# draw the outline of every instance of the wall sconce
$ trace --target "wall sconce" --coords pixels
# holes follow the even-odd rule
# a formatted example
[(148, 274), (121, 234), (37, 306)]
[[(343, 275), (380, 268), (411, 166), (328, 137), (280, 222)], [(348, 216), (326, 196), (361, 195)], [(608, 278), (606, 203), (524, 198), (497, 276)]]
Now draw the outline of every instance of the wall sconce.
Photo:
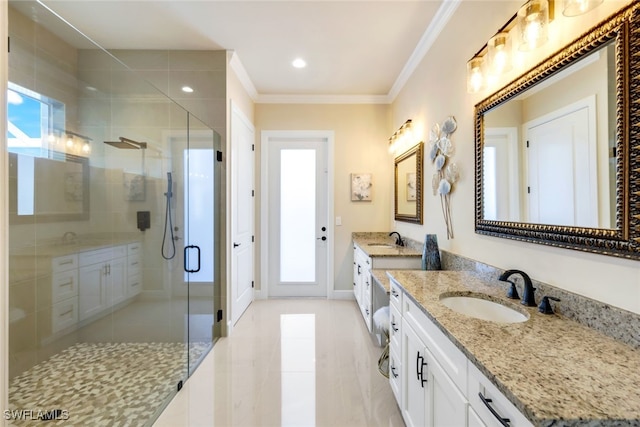
[[(515, 45), (519, 51), (531, 51), (543, 45), (548, 40), (548, 26), (553, 17), (555, 0), (528, 0), (497, 32), (467, 63), (467, 92), (472, 93), (478, 92), (489, 86), (488, 82), (497, 80), (500, 75), (509, 71), (513, 68), (513, 51)], [(600, 2), (604, 0), (564, 0), (568, 2), (587, 2), (591, 1)]]
[(602, 4), (604, 0), (564, 0), (563, 15), (569, 17), (577, 16), (588, 12)]
[[(69, 154), (89, 156), (91, 149), (90, 142), (93, 140), (89, 137), (67, 130), (60, 131), (60, 137), (56, 139), (55, 133), (49, 136), (50, 145), (54, 146), (53, 150), (56, 150), (57, 141), (58, 141), (64, 137), (66, 138), (65, 146), (63, 151)], [(77, 139), (79, 143), (75, 143)]]
[(400, 127), (389, 139), (389, 153), (395, 153), (398, 147), (405, 146), (407, 141), (412, 142), (413, 138), (413, 133), (411, 127), (412, 120), (408, 118)]

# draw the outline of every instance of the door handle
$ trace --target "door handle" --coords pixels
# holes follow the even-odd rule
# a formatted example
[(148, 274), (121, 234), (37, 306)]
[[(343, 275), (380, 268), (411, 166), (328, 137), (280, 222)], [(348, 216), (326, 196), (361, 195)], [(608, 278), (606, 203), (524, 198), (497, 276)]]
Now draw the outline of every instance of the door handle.
[(319, 240), (326, 241), (327, 239), (327, 237), (326, 236), (322, 236), (322, 237), (316, 239)]
[[(194, 245), (184, 246), (184, 254), (183, 258), (184, 266), (184, 271), (190, 273), (195, 273), (199, 271), (200, 271), (200, 249), (198, 246)], [(190, 269), (188, 265), (188, 253), (191, 249), (195, 249), (197, 252), (197, 268), (195, 269)]]
[(234, 241), (233, 246), (233, 248), (235, 248), (241, 245), (240, 243), (235, 243)]

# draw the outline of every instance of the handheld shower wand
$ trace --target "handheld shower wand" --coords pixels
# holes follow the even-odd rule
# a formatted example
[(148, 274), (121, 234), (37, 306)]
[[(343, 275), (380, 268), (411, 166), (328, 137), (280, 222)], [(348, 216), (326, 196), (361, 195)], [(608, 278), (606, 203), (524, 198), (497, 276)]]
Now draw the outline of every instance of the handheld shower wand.
[[(165, 260), (169, 260), (175, 257), (176, 252), (175, 243), (175, 238), (173, 232), (173, 228), (171, 214), (171, 200), (173, 196), (172, 187), (173, 187), (172, 178), (172, 173), (167, 171), (167, 192), (164, 194), (166, 198), (165, 220), (161, 250), (162, 256)], [(171, 245), (168, 249), (167, 253), (165, 253), (166, 239), (169, 234)]]

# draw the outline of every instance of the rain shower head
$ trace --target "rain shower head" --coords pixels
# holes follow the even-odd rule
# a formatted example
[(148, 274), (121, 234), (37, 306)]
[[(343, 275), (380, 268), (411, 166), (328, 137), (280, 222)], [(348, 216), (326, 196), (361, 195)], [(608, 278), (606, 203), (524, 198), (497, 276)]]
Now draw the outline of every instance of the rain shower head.
[(139, 142), (123, 137), (119, 137), (119, 141), (104, 141), (105, 144), (108, 144), (120, 149), (147, 149), (147, 142)]

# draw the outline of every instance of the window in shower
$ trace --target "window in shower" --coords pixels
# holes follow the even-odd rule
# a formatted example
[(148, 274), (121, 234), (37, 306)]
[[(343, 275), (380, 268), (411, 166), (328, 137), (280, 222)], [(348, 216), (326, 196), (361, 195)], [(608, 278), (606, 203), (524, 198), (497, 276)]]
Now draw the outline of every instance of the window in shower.
[(64, 129), (65, 117), (65, 107), (63, 103), (13, 83), (9, 82), (7, 94), (8, 103), (7, 108), (8, 122), (7, 143), (8, 151), (35, 157), (57, 158), (56, 151), (61, 152), (67, 151), (65, 147), (68, 143)]

